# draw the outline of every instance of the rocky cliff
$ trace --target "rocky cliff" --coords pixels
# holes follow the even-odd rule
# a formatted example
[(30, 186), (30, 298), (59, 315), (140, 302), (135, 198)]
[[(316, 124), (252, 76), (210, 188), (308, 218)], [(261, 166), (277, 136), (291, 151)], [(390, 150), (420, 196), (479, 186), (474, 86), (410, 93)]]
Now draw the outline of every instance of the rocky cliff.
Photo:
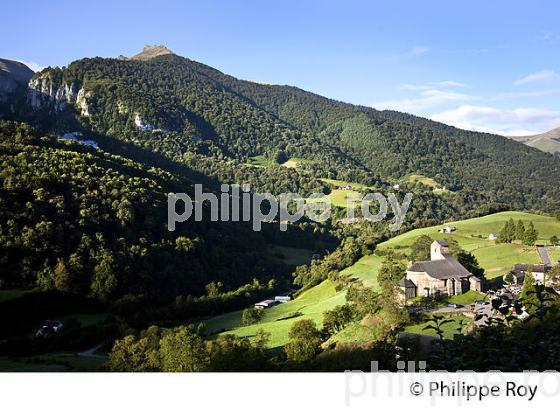
[(29, 81), (26, 96), (27, 102), (34, 110), (45, 109), (60, 112), (64, 110), (68, 104), (75, 104), (82, 115), (87, 116), (91, 114), (87, 99), (91, 95), (76, 81), (69, 83), (63, 81), (59, 83), (53, 79), (52, 75), (48, 71), (35, 76)]
[(2, 111), (8, 111), (13, 112), (14, 108), (14, 101), (20, 93), (23, 94), (27, 83), (33, 75), (33, 71), (24, 64), (19, 62), (5, 59), (0, 59), (0, 119), (2, 116)]

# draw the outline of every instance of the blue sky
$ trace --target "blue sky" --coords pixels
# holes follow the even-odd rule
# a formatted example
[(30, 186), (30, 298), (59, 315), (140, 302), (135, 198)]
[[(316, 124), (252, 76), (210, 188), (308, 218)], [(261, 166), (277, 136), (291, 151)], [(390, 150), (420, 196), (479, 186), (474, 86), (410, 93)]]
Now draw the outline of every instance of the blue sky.
[(560, 4), (556, 1), (429, 1), (255, 1), (159, 1), (81, 2), (59, 1), (41, 4), (35, 1), (4, 2), (1, 8), (0, 57), (15, 59), (30, 63), (34, 67), (62, 65), (86, 56), (112, 57), (135, 54), (146, 44), (165, 44), (178, 54), (207, 64), (240, 78), (268, 83), (293, 85), (336, 99), (383, 109), (389, 108), (413, 113), (462, 127), (513, 135), (541, 132), (560, 125)]

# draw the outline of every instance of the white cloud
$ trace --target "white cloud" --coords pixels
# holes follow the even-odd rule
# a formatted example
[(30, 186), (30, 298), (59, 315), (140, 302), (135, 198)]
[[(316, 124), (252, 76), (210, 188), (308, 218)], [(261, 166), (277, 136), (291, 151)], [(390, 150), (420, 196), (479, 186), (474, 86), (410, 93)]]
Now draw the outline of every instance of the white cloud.
[(456, 87), (465, 88), (469, 87), (466, 84), (451, 80), (444, 81), (430, 82), (426, 84), (414, 85), (416, 84), (402, 84), (397, 87), (398, 90), (413, 91), (421, 91), (434, 89), (441, 88)]
[(424, 84), (403, 84), (397, 87), (398, 90), (405, 91), (411, 91), (414, 95), (410, 97), (396, 100), (380, 101), (372, 104), (373, 107), (380, 110), (386, 109), (399, 111), (412, 112), (418, 114), (422, 114), (431, 108), (435, 108), (449, 102), (462, 102), (476, 99), (476, 97), (461, 93), (449, 90), (449, 88), (456, 87), (467, 87), (467, 85), (453, 80), (446, 80), (444, 81), (431, 82)]
[(547, 131), (553, 128), (560, 126), (560, 111), (537, 108), (519, 108), (511, 110), (503, 110), (485, 106), (481, 106), (463, 105), (455, 109), (441, 112), (432, 116), (433, 120), (441, 122), (464, 129), (492, 133), (509, 136), (518, 135), (529, 135), (536, 134)]
[(465, 88), (469, 86), (466, 84), (451, 80), (447, 80), (445, 81), (435, 82), (431, 82), (430, 84), (435, 86), (450, 87), (458, 87)]
[(427, 53), (431, 50), (430, 49), (429, 47), (421, 46), (415, 46), (417, 47), (413, 47), (409, 52), (409, 55), (416, 56), (422, 55)]
[(31, 61), (18, 60), (14, 60), (17, 61), (18, 61), (24, 64), (32, 70), (32, 71), (37, 72), (41, 71), (46, 67)]
[(533, 91), (519, 92), (507, 92), (498, 94), (495, 98), (497, 99), (508, 98), (526, 98), (541, 97), (560, 93), (560, 88), (552, 88), (550, 89), (546, 89)]
[(513, 84), (517, 86), (527, 84), (538, 82), (549, 82), (560, 81), (560, 75), (554, 71), (550, 70), (541, 70), (541, 71), (533, 73), (515, 81)]
[(373, 107), (380, 110), (388, 109), (392, 110), (410, 112), (419, 112), (436, 107), (444, 103), (462, 101), (474, 100), (476, 98), (465, 94), (435, 89), (427, 89), (422, 91), (416, 96), (412, 98), (406, 98), (398, 100), (380, 101), (373, 104)]

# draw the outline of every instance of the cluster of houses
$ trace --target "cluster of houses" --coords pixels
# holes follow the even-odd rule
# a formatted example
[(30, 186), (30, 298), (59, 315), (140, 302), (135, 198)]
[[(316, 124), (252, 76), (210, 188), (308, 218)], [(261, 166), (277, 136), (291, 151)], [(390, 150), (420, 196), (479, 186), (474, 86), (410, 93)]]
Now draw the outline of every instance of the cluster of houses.
[(511, 272), (513, 276), (514, 280), (513, 284), (518, 285), (522, 284), (528, 271), (531, 272), (536, 282), (544, 284), (545, 282), (545, 276), (551, 268), (551, 265), (541, 264), (515, 264)]

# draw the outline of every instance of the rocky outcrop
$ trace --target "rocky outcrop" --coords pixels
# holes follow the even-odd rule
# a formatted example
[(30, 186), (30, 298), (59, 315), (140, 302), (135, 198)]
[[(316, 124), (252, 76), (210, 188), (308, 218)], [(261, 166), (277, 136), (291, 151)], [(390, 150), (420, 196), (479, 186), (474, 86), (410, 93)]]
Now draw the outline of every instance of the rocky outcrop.
[(67, 83), (63, 82), (59, 85), (55, 84), (50, 75), (47, 73), (36, 76), (29, 81), (27, 92), (27, 103), (35, 110), (45, 109), (60, 112), (64, 110), (68, 104), (75, 104), (82, 115), (87, 116), (91, 115), (91, 110), (87, 100), (92, 95), (76, 82)]
[(146, 45), (141, 52), (137, 54), (130, 58), (132, 60), (148, 60), (159, 56), (166, 55), (173, 55), (174, 53), (164, 45)]
[(21, 90), (23, 92), (25, 86), (33, 74), (33, 71), (24, 64), (19, 62), (5, 59), (0, 59), (0, 103), (5, 103), (9, 102), (12, 96)]
[(145, 123), (144, 119), (138, 114), (140, 113), (135, 113), (135, 116), (134, 121), (136, 126), (138, 130), (143, 131), (150, 131), (154, 130), (154, 126), (150, 124)]

